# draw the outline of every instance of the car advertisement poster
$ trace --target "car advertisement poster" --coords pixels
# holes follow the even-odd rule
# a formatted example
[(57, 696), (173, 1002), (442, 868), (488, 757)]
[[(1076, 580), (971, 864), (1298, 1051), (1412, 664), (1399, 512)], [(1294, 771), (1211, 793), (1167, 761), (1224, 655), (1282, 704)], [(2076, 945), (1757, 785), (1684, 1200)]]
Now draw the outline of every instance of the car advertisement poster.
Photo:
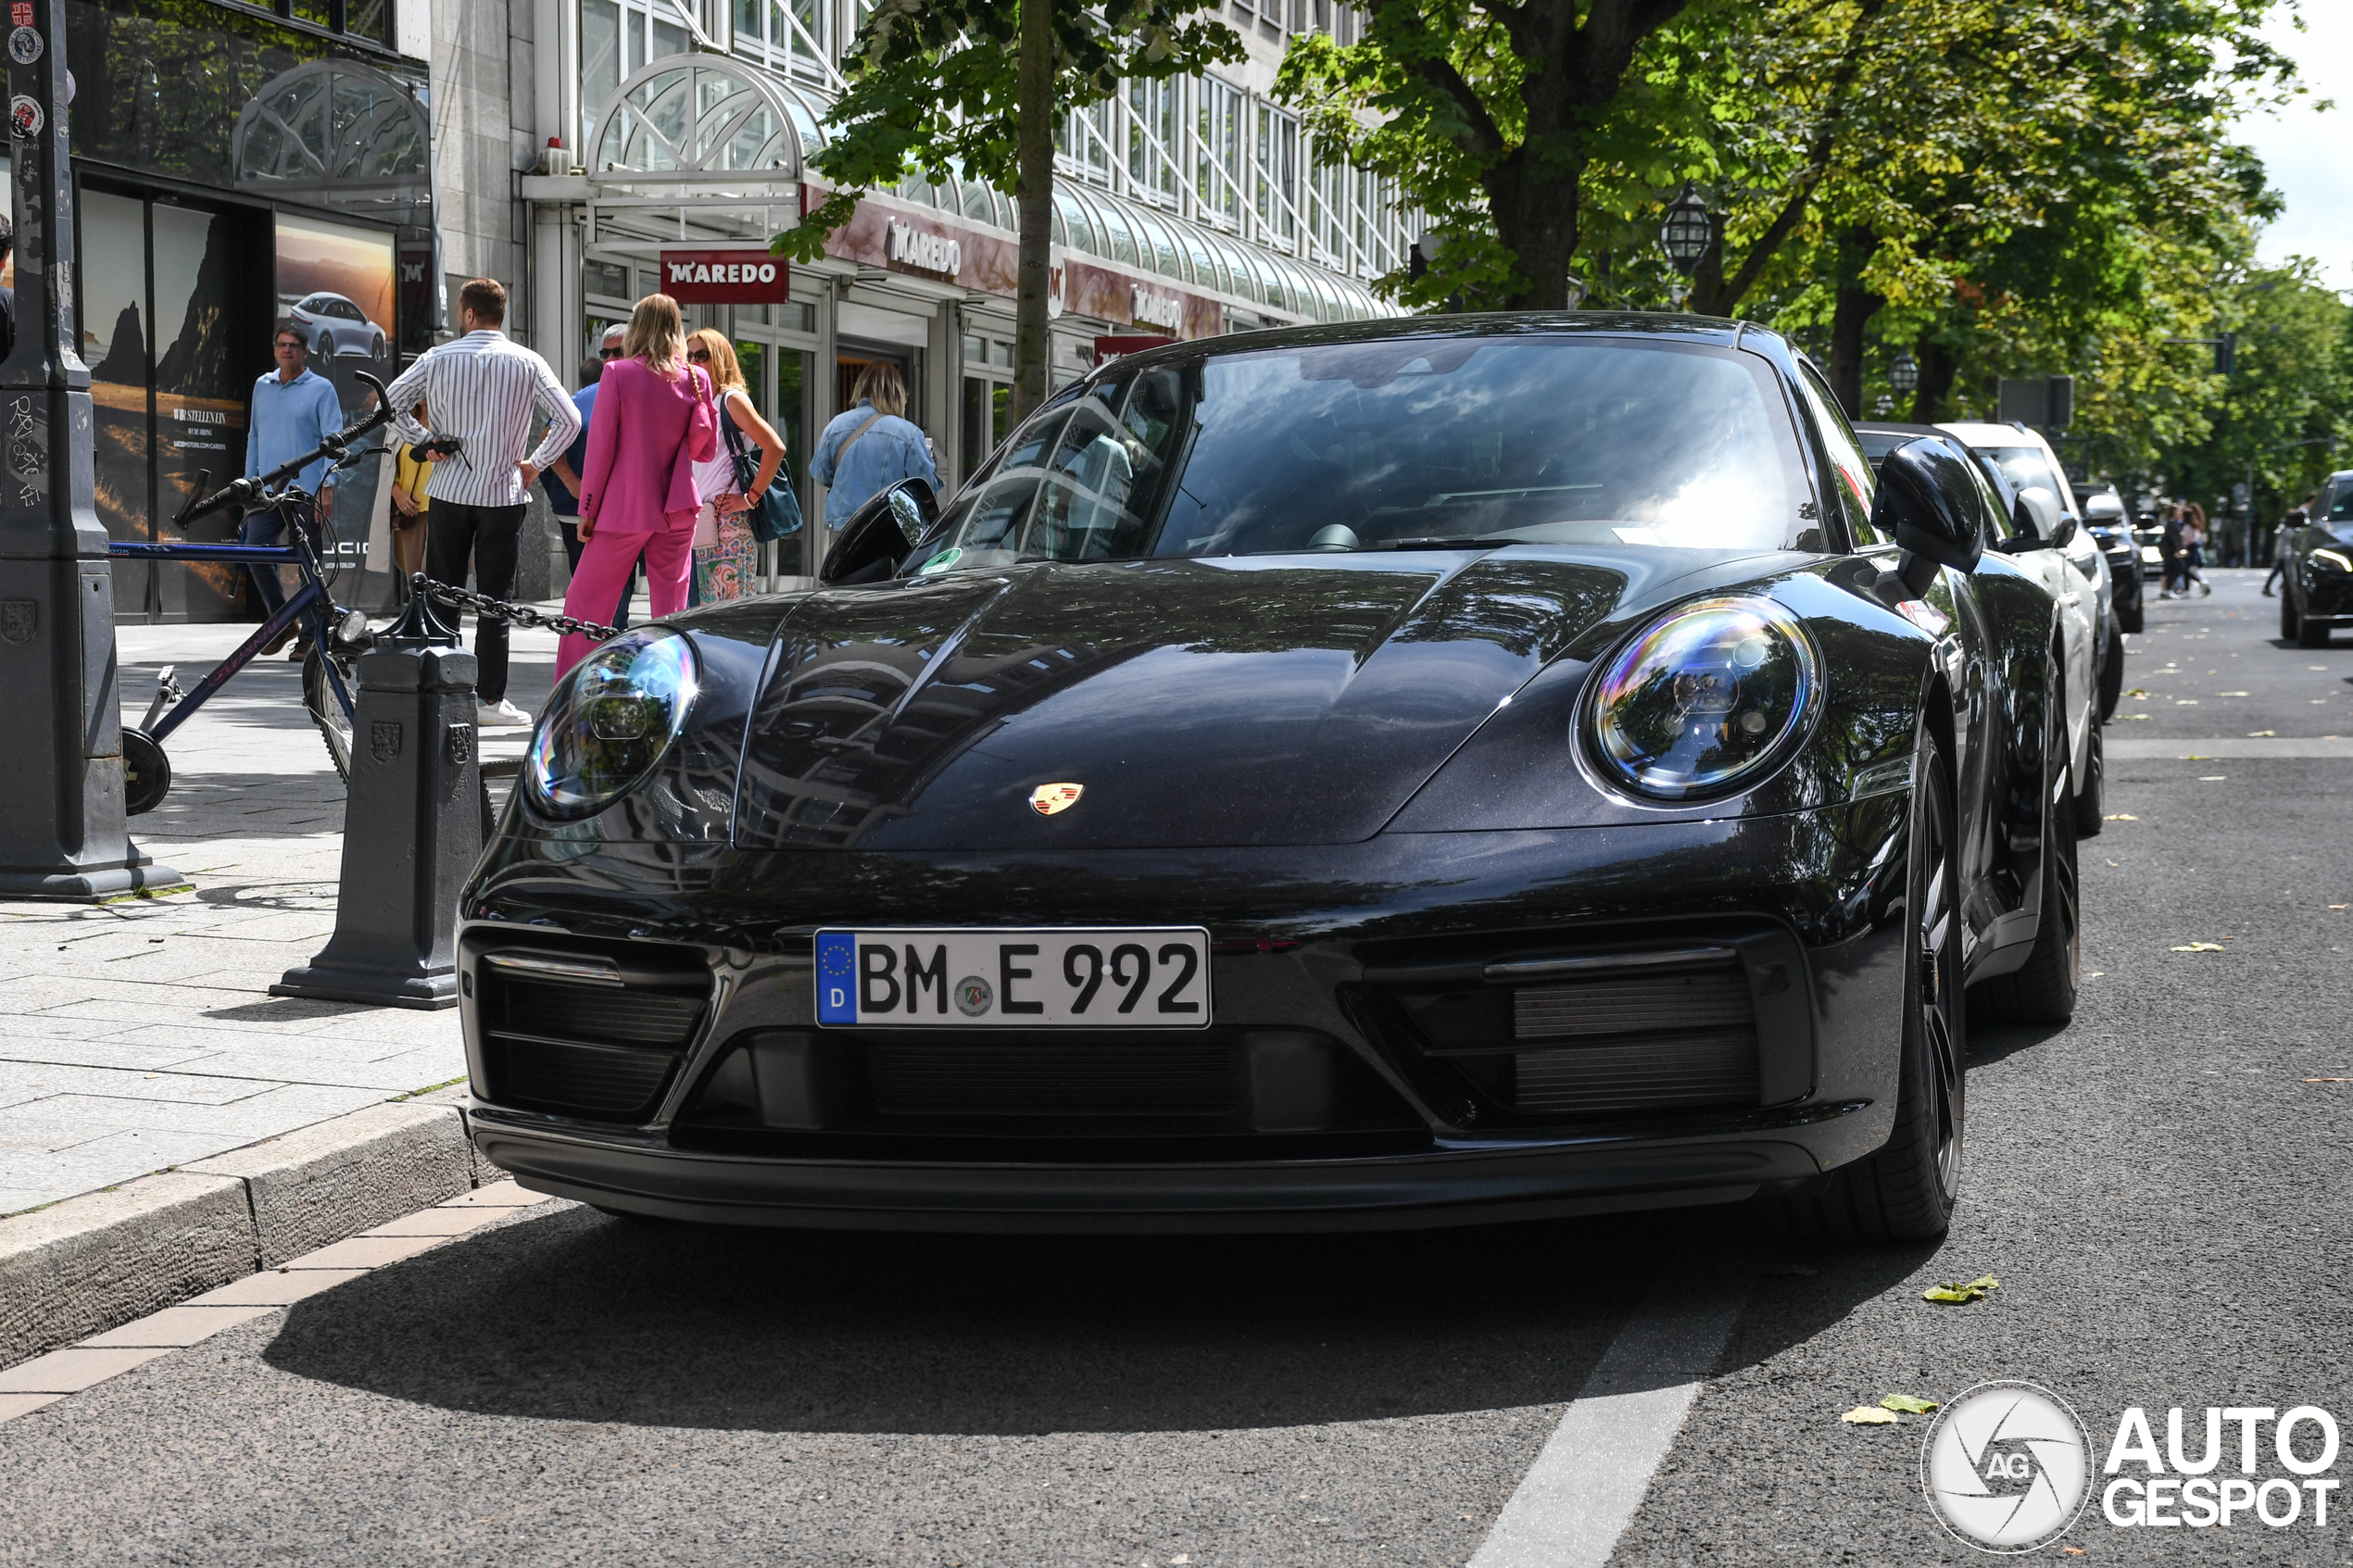
[[(364, 371), (388, 382), (397, 362), (396, 240), (392, 232), (280, 214), (275, 219), (276, 303), (278, 321), (302, 332), (309, 346), (309, 368), (335, 384), (348, 420), (369, 408), (372, 395), (354, 372)], [(337, 473), (321, 499), (321, 558), (339, 603), (364, 605), (386, 598), (389, 583), (360, 583), (359, 574), (390, 570), (388, 460), (371, 457)]]

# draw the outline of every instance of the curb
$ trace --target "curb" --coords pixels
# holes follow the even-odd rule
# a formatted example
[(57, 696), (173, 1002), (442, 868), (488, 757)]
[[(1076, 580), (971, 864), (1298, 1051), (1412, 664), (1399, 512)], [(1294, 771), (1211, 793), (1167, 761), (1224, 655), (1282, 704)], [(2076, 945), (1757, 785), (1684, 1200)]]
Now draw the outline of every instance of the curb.
[(387, 1102), (199, 1161), (0, 1221), (0, 1369), (98, 1334), (504, 1176), (478, 1164), (453, 1087), (422, 1099)]

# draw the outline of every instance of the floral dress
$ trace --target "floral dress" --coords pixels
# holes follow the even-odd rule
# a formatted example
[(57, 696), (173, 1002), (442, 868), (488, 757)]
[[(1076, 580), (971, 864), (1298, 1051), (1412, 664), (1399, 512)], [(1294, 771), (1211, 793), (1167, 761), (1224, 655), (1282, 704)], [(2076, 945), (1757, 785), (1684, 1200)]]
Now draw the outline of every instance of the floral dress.
[[(719, 514), (711, 501), (705, 500), (698, 523), (715, 523), (716, 545), (698, 545), (693, 551), (696, 603), (707, 604), (737, 598), (749, 591), (757, 573), (758, 547), (747, 512)], [(741, 493), (742, 484), (724, 438), (715, 458), (693, 465), (698, 493), (706, 496)], [(756, 464), (761, 458), (758, 447), (746, 448)], [(712, 529), (698, 526), (698, 535), (707, 536)], [(729, 407), (740, 393), (728, 394)]]

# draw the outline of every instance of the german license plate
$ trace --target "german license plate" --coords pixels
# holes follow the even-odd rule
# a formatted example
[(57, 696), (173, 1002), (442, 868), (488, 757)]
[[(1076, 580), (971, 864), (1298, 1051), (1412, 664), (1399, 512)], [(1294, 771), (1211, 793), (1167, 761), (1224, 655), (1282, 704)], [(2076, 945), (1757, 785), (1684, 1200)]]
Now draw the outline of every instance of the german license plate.
[(1198, 927), (995, 929), (955, 928), (825, 929), (816, 935), (816, 1022), (823, 1026), (990, 1029), (1158, 1029), (1207, 1027), (1211, 1022), (1208, 933)]

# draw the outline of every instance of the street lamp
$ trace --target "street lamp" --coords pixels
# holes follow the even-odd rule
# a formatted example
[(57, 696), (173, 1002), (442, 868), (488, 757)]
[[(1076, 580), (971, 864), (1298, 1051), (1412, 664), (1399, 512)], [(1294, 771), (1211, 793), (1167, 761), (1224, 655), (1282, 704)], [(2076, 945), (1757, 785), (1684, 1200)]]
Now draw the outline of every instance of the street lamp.
[(1919, 383), (1919, 367), (1909, 348), (1900, 349), (1890, 368), (1890, 384), (1896, 393), (1908, 395), (1916, 392)]
[(1698, 196), (1692, 184), (1687, 182), (1676, 200), (1667, 207), (1661, 232), (1661, 242), (1671, 263), (1686, 277), (1690, 277), (1713, 243), (1713, 220), (1705, 202)]

